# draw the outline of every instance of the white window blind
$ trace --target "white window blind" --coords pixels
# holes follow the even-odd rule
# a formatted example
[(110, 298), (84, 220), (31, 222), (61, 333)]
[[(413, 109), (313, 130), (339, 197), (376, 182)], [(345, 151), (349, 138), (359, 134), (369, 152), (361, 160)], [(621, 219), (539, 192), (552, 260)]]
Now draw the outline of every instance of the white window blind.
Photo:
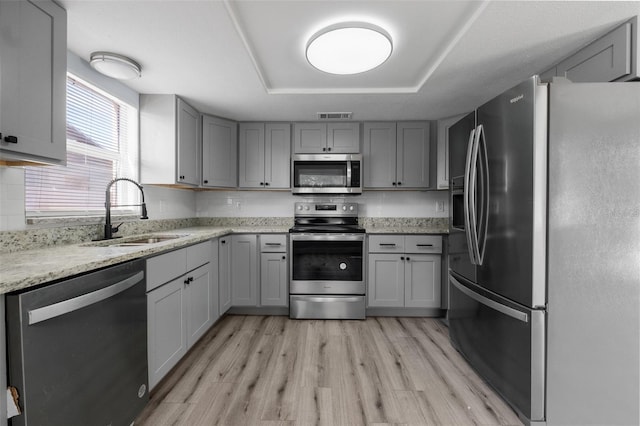
[[(135, 108), (111, 96), (71, 75), (67, 76), (67, 166), (27, 167), (25, 175), (25, 199), (27, 216), (104, 215), (105, 191), (108, 182), (117, 177), (127, 177), (138, 181), (138, 114)], [(111, 187), (111, 202), (115, 205), (138, 204), (139, 192), (135, 185), (119, 183)], [(135, 207), (114, 208), (113, 212), (126, 213), (137, 211)]]

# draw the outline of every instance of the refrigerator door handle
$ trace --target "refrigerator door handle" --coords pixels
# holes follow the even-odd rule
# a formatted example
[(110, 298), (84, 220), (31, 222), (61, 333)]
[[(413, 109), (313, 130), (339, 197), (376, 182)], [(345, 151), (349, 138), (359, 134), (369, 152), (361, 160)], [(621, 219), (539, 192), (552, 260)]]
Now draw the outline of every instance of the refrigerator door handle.
[(469, 232), (471, 244), (470, 249), (473, 252), (472, 263), (476, 265), (481, 265), (478, 243), (478, 230), (476, 192), (478, 177), (478, 155), (481, 127), (479, 125), (475, 130), (473, 145), (470, 162), (469, 184), (468, 195), (469, 211), (470, 221)]
[(472, 162), (472, 155), (475, 138), (476, 127), (470, 133), (467, 149), (466, 161), (465, 162), (464, 185), (463, 205), (464, 217), (465, 234), (467, 241), (468, 250), (471, 264), (476, 264), (475, 257), (475, 252), (472, 239), (471, 228), (472, 223), (471, 218), (472, 205), (470, 203), (470, 191), (471, 193), (470, 181)]
[(476, 253), (479, 266), (482, 266), (485, 252), (487, 236), (489, 211), (489, 169), (485, 133), (482, 123), (477, 128), (476, 138), (478, 139), (477, 147), (480, 151), (481, 167), (481, 201), (481, 208), (479, 222), (479, 228), (477, 228), (476, 241)]
[(465, 286), (449, 274), (450, 281), (456, 288), (467, 296), (488, 307), (517, 320), (527, 323), (529, 322), (529, 316), (528, 314), (498, 303), (486, 297), (476, 293)]

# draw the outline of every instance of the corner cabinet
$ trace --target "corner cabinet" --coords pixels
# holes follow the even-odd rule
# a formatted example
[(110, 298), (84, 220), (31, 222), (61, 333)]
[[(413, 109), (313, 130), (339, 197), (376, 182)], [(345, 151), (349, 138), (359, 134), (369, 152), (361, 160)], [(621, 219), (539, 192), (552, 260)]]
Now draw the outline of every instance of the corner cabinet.
[(263, 189), (283, 189), (290, 188), (290, 162), (291, 140), (291, 127), (289, 123), (239, 123), (239, 165), (238, 169), (239, 179), (238, 186), (242, 188)]
[(67, 60), (67, 20), (66, 11), (52, 1), (0, 1), (0, 8), (0, 111), (0, 158), (9, 163), (23, 161), (50, 164), (66, 164), (66, 82)]
[(442, 237), (429, 235), (375, 235), (369, 237), (368, 274), (368, 286), (367, 291), (369, 307), (415, 308), (428, 308), (439, 309), (441, 305), (441, 269)]
[(434, 185), (432, 174), (436, 175), (430, 162), (434, 161), (435, 148), (432, 144), (430, 134), (430, 124), (427, 120), (418, 122), (364, 122), (364, 188), (375, 189), (430, 189)]
[(237, 123), (233, 121), (207, 115), (202, 115), (202, 187), (226, 187), (235, 188), (237, 184)]
[(198, 244), (147, 259), (147, 296), (149, 385), (151, 389), (169, 372), (186, 353), (189, 348), (211, 327), (217, 318), (217, 294), (216, 281), (211, 279), (210, 262), (212, 258), (210, 241)]
[(360, 153), (360, 123), (354, 122), (338, 123), (306, 122), (301, 123), (294, 123), (294, 136), (293, 149), (295, 154), (308, 153)]
[(219, 316), (224, 315), (231, 307), (231, 297), (232, 293), (231, 288), (231, 236), (227, 236), (219, 238), (218, 243), (218, 296)]
[(197, 187), (200, 183), (200, 160), (201, 156), (200, 131), (200, 113), (176, 95), (142, 94), (140, 98), (140, 122), (141, 180), (143, 184), (183, 185)]

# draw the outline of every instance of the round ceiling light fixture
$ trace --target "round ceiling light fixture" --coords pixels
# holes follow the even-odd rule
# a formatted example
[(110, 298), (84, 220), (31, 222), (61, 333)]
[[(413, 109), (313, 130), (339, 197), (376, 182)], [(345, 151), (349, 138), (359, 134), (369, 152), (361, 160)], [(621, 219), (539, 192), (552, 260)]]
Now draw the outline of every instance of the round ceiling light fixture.
[(383, 29), (372, 24), (360, 22), (348, 22), (329, 26), (314, 34), (306, 45), (306, 56), (309, 63), (314, 67), (324, 72), (333, 74), (346, 75), (362, 73), (373, 69), (385, 62), (391, 55), (393, 48), (391, 36)]
[(90, 56), (90, 65), (99, 72), (105, 75), (116, 79), (127, 80), (137, 78), (141, 76), (141, 68), (139, 64), (130, 58), (125, 56), (113, 53), (100, 51), (101, 52), (93, 52)]

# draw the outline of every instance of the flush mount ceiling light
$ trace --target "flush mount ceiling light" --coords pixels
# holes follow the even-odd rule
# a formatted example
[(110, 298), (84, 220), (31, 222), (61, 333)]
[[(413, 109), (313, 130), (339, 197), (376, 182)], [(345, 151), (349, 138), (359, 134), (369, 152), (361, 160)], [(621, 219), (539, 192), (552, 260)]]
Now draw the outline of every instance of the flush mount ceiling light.
[(316, 68), (326, 73), (346, 75), (360, 73), (374, 69), (386, 61), (391, 54), (393, 46), (390, 35), (383, 29), (372, 24), (359, 22), (349, 22), (330, 26), (323, 29), (312, 36), (306, 46), (306, 56), (309, 63)]
[(133, 60), (125, 56), (108, 52), (93, 52), (90, 57), (90, 65), (99, 72), (105, 75), (116, 79), (127, 80), (140, 77), (141, 73), (141, 68), (139, 64)]

